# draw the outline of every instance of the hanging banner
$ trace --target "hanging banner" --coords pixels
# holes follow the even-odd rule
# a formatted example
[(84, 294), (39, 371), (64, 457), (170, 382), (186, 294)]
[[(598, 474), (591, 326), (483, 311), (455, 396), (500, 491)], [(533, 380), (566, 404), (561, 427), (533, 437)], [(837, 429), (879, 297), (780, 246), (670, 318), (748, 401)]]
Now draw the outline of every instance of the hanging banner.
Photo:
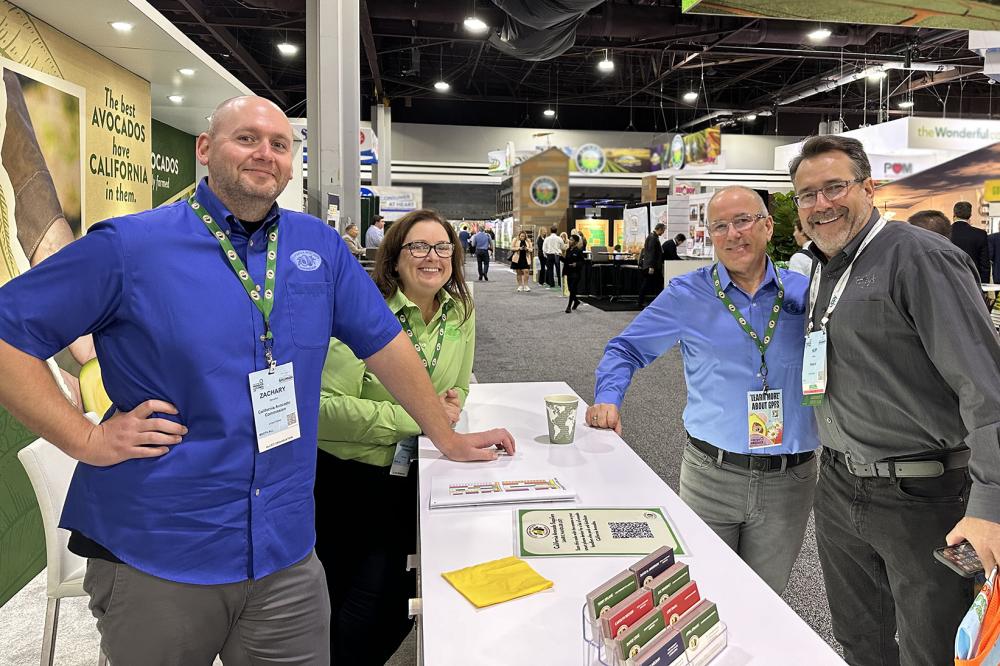
[(159, 206), (172, 203), (188, 197), (196, 186), (195, 147), (196, 137), (154, 119), (151, 125), (152, 150), (151, 157), (152, 181), (152, 206)]
[(506, 176), (510, 167), (507, 157), (508, 150), (495, 150), (488, 152), (488, 175), (495, 176)]

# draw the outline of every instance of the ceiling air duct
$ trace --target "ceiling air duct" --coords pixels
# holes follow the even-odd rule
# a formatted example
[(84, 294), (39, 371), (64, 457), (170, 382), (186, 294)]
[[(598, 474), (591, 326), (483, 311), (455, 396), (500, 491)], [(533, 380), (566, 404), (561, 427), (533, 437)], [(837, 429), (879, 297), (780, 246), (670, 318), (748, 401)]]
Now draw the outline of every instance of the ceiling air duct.
[(601, 4), (605, 0), (493, 0), (494, 4), (506, 14), (503, 26), (490, 37), (490, 44), (496, 49), (510, 56), (529, 61), (540, 61), (554, 58), (566, 52), (575, 42), (577, 26), (591, 9)]

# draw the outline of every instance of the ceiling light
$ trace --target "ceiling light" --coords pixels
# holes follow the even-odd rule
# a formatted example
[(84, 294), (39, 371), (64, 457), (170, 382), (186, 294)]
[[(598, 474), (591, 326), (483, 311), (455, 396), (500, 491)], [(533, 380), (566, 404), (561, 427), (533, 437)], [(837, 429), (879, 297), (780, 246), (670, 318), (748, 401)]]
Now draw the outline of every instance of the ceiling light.
[(437, 91), (444, 92), (448, 91), (451, 87), (449, 83), (443, 80), (440, 80), (434, 83), (434, 87)]
[(472, 33), (479, 34), (483, 33), (489, 30), (489, 26), (482, 20), (475, 16), (470, 16), (464, 20), (464, 25), (467, 30)]
[(867, 79), (871, 82), (878, 82), (886, 78), (887, 74), (884, 70), (877, 68), (873, 68), (868, 71), (867, 75)]
[(689, 91), (683, 94), (682, 99), (686, 102), (690, 103), (694, 102), (698, 99), (699, 95), (696, 91)]
[(297, 45), (285, 42), (277, 43), (276, 47), (280, 54), (284, 56), (289, 57), (296, 55), (300, 49)]
[(547, 108), (543, 111), (543, 115), (550, 118), (555, 116), (557, 112), (553, 109), (551, 108)]
[(174, 94), (167, 97), (169, 101), (175, 104), (181, 104), (185, 98), (181, 95)]
[(181, 75), (189, 77), (195, 75), (195, 70), (191, 68), (181, 68), (177, 70)]
[(757, 118), (757, 114), (753, 113), (746, 115), (742, 117), (742, 120), (746, 122), (752, 122), (756, 120)]
[(598, 70), (605, 73), (609, 73), (614, 71), (615, 66), (614, 61), (607, 56), (598, 63), (597, 66)]
[(913, 107), (915, 103), (911, 100), (906, 100), (908, 101), (903, 101), (899, 102), (898, 107), (898, 108), (903, 109), (909, 109)]
[(806, 34), (808, 38), (813, 41), (819, 42), (827, 40), (832, 34), (831, 30), (824, 28), (820, 28)]
[(134, 27), (132, 23), (120, 21), (110, 22), (110, 26), (115, 30), (119, 32), (130, 32)]

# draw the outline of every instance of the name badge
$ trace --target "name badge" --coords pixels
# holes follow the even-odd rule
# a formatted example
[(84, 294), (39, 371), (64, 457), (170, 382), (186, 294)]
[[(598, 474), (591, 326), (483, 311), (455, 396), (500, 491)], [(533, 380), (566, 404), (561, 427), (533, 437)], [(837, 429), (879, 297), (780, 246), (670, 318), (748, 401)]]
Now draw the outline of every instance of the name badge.
[(412, 460), (416, 457), (417, 447), (417, 437), (409, 437), (397, 443), (394, 456), (390, 470), (390, 475), (404, 477), (408, 475)]
[(748, 445), (750, 450), (769, 448), (781, 445), (783, 436), (783, 413), (782, 392), (781, 388), (764, 391), (751, 391), (747, 393), (748, 407)]
[(803, 398), (802, 404), (806, 406), (816, 406), (822, 403), (827, 384), (827, 353), (827, 334), (825, 330), (812, 331), (806, 338), (803, 356), (802, 387)]
[(258, 449), (262, 453), (287, 443), (300, 437), (300, 431), (295, 393), (293, 364), (290, 362), (276, 367), (273, 373), (266, 369), (248, 374)]

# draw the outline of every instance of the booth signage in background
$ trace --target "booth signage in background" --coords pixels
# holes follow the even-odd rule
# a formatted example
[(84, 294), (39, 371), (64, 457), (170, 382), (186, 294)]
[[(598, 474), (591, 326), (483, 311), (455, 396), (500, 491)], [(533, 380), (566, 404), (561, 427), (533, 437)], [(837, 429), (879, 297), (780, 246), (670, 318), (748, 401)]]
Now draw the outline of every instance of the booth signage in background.
[[(895, 25), (911, 25), (917, 15), (920, 27), (968, 30), (1000, 30), (1000, 22), (997, 18), (997, 3), (989, 0), (964, 0), (960, 3), (937, 0), (909, 0), (904, 3), (872, 2), (868, 0), (841, 0), (836, 3), (818, 3), (813, 0), (682, 0), (682, 11), (704, 14), (739, 15), (748, 18), (801, 19), (808, 16), (826, 22), (840, 22), (856, 24)], [(817, 16), (817, 10), (822, 6), (822, 16)]]
[(1000, 202), (1000, 180), (996, 179), (993, 179), (984, 181), (983, 192), (983, 201), (991, 203), (996, 202)]
[(151, 156), (152, 182), (152, 206), (162, 206), (188, 197), (196, 186), (195, 147), (196, 137), (154, 119), (151, 125), (152, 151)]
[[(0, 20), (5, 28), (0, 43), (4, 85), (0, 87), (0, 128), (4, 149), (0, 154), (0, 285), (24, 272), (40, 258), (29, 255), (50, 228), (65, 224), (76, 237), (96, 221), (151, 208), (150, 84), (8, 2), (0, 1)], [(35, 436), (5, 411), (0, 409), (0, 488), (0, 603), (4, 604), (45, 566), (45, 547), (41, 519), (30, 483), (15, 457)], [(51, 174), (53, 184), (36, 182), (29, 201), (17, 201), (16, 194), (39, 168)], [(86, 284), (86, 275), (80, 275), (76, 287), (98, 289), (105, 286)], [(51, 359), (47, 364), (59, 382), (65, 386), (58, 368)]]
[(651, 148), (651, 170), (678, 170), (689, 167), (703, 167), (716, 166), (720, 163), (721, 149), (721, 130), (719, 126), (714, 126), (692, 134), (675, 134), (669, 143), (654, 144)]
[(575, 221), (575, 225), (578, 231), (583, 235), (587, 242), (588, 249), (608, 245), (608, 241), (609, 221), (605, 219), (598, 219), (586, 218)]
[(1000, 141), (1000, 122), (984, 120), (950, 119), (910, 117), (908, 128), (908, 147), (920, 149), (961, 150), (970, 150)]
[(625, 208), (622, 235), (615, 234), (615, 241), (620, 244), (623, 252), (636, 254), (641, 253), (650, 230), (650, 210), (648, 204), (633, 208)]
[(495, 150), (488, 152), (488, 175), (495, 176), (503, 176), (507, 175), (510, 166), (507, 157), (507, 150)]
[(373, 129), (369, 127), (362, 127), (360, 130), (359, 148), (360, 152), (360, 164), (365, 165), (378, 164), (377, 152), (378, 148), (378, 142), (377, 137)]
[(529, 191), (532, 202), (539, 206), (546, 207), (552, 206), (559, 199), (560, 190), (559, 185), (555, 179), (547, 176), (541, 176), (534, 179), (531, 183)]
[(379, 196), (379, 212), (386, 220), (391, 221), (397, 220), (407, 213), (422, 208), (422, 187), (376, 186), (363, 186), (361, 190), (361, 196)]
[(607, 162), (604, 151), (598, 144), (588, 143), (578, 148), (573, 156), (573, 163), (570, 168), (580, 173), (589, 174), (597, 174), (603, 172)]

